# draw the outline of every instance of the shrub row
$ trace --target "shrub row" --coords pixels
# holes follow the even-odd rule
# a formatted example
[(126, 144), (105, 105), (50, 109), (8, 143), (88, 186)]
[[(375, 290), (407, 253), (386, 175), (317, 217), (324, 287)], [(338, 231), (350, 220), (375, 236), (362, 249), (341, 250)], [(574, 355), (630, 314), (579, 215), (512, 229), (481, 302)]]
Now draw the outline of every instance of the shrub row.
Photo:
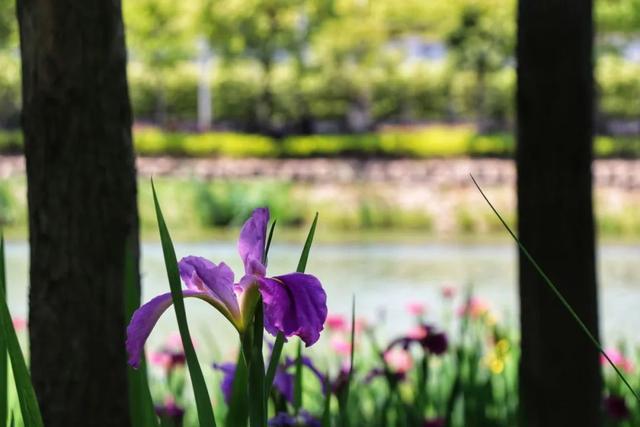
[[(369, 68), (347, 73), (326, 69), (313, 69), (299, 77), (288, 64), (279, 64), (274, 71), (272, 85), (274, 126), (287, 130), (299, 123), (302, 114), (308, 115), (316, 128), (331, 126), (337, 133), (349, 128), (349, 120), (355, 109), (366, 109), (366, 120), (371, 123), (408, 122), (450, 119), (454, 118), (471, 119), (479, 115), (498, 124), (511, 122), (514, 114), (513, 107), (515, 76), (514, 68), (506, 67), (488, 75), (484, 84), (483, 111), (478, 113), (476, 80), (472, 72), (461, 70), (452, 70), (444, 63), (403, 65), (389, 69)], [(182, 124), (195, 123), (197, 115), (198, 71), (194, 64), (184, 63), (167, 72), (147, 69), (136, 62), (129, 65), (129, 80), (132, 106), (136, 120)], [(256, 110), (261, 94), (261, 77), (259, 69), (252, 63), (238, 63), (233, 65), (216, 67), (212, 72), (211, 79), (213, 116), (216, 123), (238, 131), (256, 129)], [(640, 116), (640, 65), (611, 56), (598, 58), (596, 71), (599, 114), (603, 117), (629, 119)], [(0, 54), (0, 127), (18, 126), (20, 106), (20, 70), (17, 58)]]
[[(156, 128), (137, 128), (134, 133), (135, 148), (139, 155), (151, 156), (168, 155), (194, 157), (208, 157), (212, 156), (227, 157), (289, 158), (334, 157), (348, 156), (357, 157), (407, 157), (418, 158), (476, 156), (508, 157), (513, 154), (515, 145), (513, 136), (508, 133), (478, 134), (471, 125), (436, 125), (415, 130), (399, 131), (386, 131), (368, 134), (293, 136), (279, 140), (259, 135), (220, 132), (196, 133), (164, 132)], [(605, 158), (620, 157), (640, 157), (640, 137), (621, 137), (597, 136), (594, 149), (596, 156)], [(17, 131), (1, 131), (0, 136), (0, 153), (18, 153), (22, 151), (22, 134)]]

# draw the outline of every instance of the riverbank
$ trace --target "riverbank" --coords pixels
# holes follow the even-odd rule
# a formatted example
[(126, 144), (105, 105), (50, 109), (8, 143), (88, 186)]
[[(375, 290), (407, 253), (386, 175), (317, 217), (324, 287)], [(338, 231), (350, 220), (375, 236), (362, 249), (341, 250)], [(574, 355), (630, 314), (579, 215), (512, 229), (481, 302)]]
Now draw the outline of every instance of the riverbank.
[[(138, 157), (136, 164), (139, 177), (157, 177), (192, 178), (204, 180), (223, 179), (246, 179), (259, 177), (285, 181), (296, 181), (310, 183), (347, 183), (358, 182), (417, 183), (429, 186), (470, 186), (469, 173), (485, 185), (514, 185), (516, 176), (515, 161), (508, 159), (473, 159), (467, 158), (445, 159), (397, 159), (393, 160), (371, 159), (278, 159), (190, 158), (161, 156), (157, 157)], [(599, 159), (594, 161), (594, 186), (599, 187), (610, 187), (628, 190), (640, 190), (640, 159)], [(0, 179), (24, 176), (26, 169), (23, 155), (0, 155)]]
[[(384, 240), (457, 239), (461, 237), (503, 235), (501, 224), (487, 207), (468, 176), (473, 174), (505, 217), (514, 224), (516, 171), (513, 161), (501, 159), (395, 160), (313, 159), (303, 160), (229, 159), (195, 159), (162, 157), (137, 158), (142, 236), (154, 238), (156, 230), (148, 178), (153, 176), (175, 237), (187, 240), (222, 238), (241, 223), (255, 206), (269, 205), (281, 228), (289, 230), (294, 239), (309, 223), (315, 212), (320, 212), (324, 236), (329, 240), (357, 241), (371, 235)], [(640, 160), (598, 160), (594, 162), (595, 206), (600, 236), (619, 240), (640, 239)], [(24, 159), (19, 156), (0, 156), (0, 219), (8, 236), (26, 236), (26, 188)]]

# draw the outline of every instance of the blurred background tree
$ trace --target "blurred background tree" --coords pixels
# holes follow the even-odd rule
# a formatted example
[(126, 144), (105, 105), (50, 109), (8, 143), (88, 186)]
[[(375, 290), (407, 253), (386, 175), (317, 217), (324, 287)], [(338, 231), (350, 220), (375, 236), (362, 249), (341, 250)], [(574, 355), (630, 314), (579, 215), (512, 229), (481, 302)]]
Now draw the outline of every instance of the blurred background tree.
[(192, 57), (195, 50), (195, 36), (192, 22), (193, 18), (185, 3), (166, 0), (133, 0), (124, 2), (124, 14), (127, 18), (126, 22), (127, 42), (132, 62), (144, 66), (144, 76), (153, 89), (154, 107), (153, 120), (162, 126), (167, 125), (167, 78), (181, 62), (186, 62)]
[[(259, 132), (279, 137), (294, 134), (371, 132), (390, 125), (414, 126), (444, 121), (475, 123), (480, 134), (512, 131), (514, 122), (515, 66), (513, 55), (515, 32), (515, 0), (454, 0), (447, 2), (409, 0), (398, 3), (384, 0), (207, 0), (179, 4), (161, 0), (133, 0), (124, 4), (129, 50), (129, 76), (135, 121), (173, 130), (196, 130), (199, 90), (204, 84), (213, 94), (214, 128), (245, 132)], [(595, 5), (596, 34), (597, 130), (602, 135), (639, 135), (640, 93), (639, 0), (596, 0)], [(0, 19), (0, 127), (11, 129), (19, 127), (20, 87), (13, 20), (12, 3), (4, 0), (0, 7), (5, 8)], [(201, 75), (197, 42), (206, 39), (216, 59), (207, 77)]]
[(472, 108), (480, 126), (483, 126), (482, 120), (491, 118), (486, 106), (487, 90), (487, 76), (513, 64), (513, 57), (515, 22), (514, 18), (513, 1), (503, 1), (465, 4), (461, 9), (458, 24), (447, 34), (446, 39), (452, 70), (469, 70), (474, 74), (475, 84)]

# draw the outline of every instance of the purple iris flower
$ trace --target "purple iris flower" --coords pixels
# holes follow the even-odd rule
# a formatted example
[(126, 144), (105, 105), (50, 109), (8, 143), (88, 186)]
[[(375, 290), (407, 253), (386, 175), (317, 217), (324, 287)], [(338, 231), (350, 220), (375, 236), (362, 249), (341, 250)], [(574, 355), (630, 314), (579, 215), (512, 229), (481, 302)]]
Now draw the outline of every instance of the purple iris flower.
[(306, 411), (302, 410), (297, 416), (291, 415), (284, 412), (279, 413), (269, 420), (268, 425), (270, 427), (321, 427), (321, 422)]
[(387, 351), (397, 346), (407, 350), (412, 344), (416, 343), (420, 345), (424, 350), (429, 352), (434, 355), (442, 355), (448, 350), (448, 338), (444, 332), (437, 331), (435, 327), (425, 324), (419, 326), (424, 329), (424, 333), (420, 336), (403, 336), (392, 341), (387, 347)]
[(623, 397), (616, 395), (610, 395), (604, 398), (604, 405), (606, 413), (614, 420), (621, 421), (630, 418), (630, 412), (625, 400)]
[[(241, 228), (238, 244), (238, 251), (244, 265), (244, 276), (234, 285), (234, 272), (224, 263), (215, 264), (201, 257), (189, 256), (179, 261), (180, 275), (187, 289), (183, 291), (183, 297), (193, 297), (201, 299), (211, 304), (233, 324), (240, 334), (244, 332), (258, 297), (262, 296), (264, 308), (264, 328), (275, 337), (281, 331), (285, 337), (299, 336), (308, 347), (318, 340), (327, 316), (326, 294), (317, 278), (309, 274), (293, 273), (272, 277), (266, 277), (266, 267), (263, 262), (269, 211), (265, 208), (257, 208)], [(135, 312), (127, 329), (127, 340), (126, 345), (129, 356), (129, 364), (134, 367), (138, 367), (144, 344), (161, 315), (172, 303), (171, 293), (167, 293), (154, 298), (142, 306)]]
[(225, 363), (219, 364), (214, 363), (213, 368), (222, 372), (223, 374), (223, 378), (220, 384), (220, 386), (224, 399), (225, 403), (229, 404), (231, 400), (234, 380), (236, 371), (236, 364), (229, 362)]
[(155, 406), (155, 411), (159, 418), (172, 421), (175, 426), (180, 426), (185, 412), (183, 408), (177, 405), (173, 399), (168, 399), (164, 404), (159, 406)]
[(434, 418), (432, 419), (428, 419), (424, 421), (423, 426), (424, 427), (444, 427), (445, 425), (445, 420), (441, 418)]
[[(290, 403), (293, 403), (294, 383), (294, 375), (288, 372), (289, 369), (295, 366), (295, 360), (287, 357), (284, 362), (280, 364), (277, 368), (273, 383), (274, 388)], [(229, 362), (220, 364), (213, 364), (213, 368), (222, 372), (223, 376), (220, 386), (224, 399), (227, 404), (231, 401), (232, 392), (236, 369), (236, 364)], [(323, 392), (326, 392), (326, 381), (325, 377), (313, 364), (310, 358), (302, 356), (302, 364), (312, 371), (321, 383), (323, 388)]]

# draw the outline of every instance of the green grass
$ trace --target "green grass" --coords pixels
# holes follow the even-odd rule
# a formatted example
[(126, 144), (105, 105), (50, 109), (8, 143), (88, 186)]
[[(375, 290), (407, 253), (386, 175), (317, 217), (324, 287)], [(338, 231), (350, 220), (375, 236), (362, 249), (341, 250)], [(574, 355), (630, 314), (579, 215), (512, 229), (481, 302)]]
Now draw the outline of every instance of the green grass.
[[(255, 207), (268, 205), (274, 217), (278, 218), (278, 231), (284, 239), (290, 240), (302, 237), (316, 211), (322, 214), (322, 241), (376, 240), (413, 240), (481, 237), (485, 239), (501, 234), (501, 225), (491, 213), (478, 209), (478, 200), (455, 189), (444, 189), (419, 204), (403, 205), (394, 198), (401, 187), (372, 189), (370, 184), (355, 184), (335, 186), (322, 186), (265, 179), (205, 181), (193, 179), (160, 177), (155, 180), (157, 187), (167, 201), (163, 207), (164, 217), (172, 226), (175, 237), (181, 240), (226, 239), (232, 240), (242, 222)], [(602, 237), (615, 240), (640, 238), (640, 199), (627, 197), (620, 203), (609, 203), (610, 197), (598, 191), (596, 199), (597, 226)], [(0, 226), (4, 227), (5, 235), (12, 239), (24, 239), (27, 235), (26, 181), (24, 177), (13, 177), (0, 182)], [(141, 179), (139, 187), (139, 210), (141, 231), (144, 239), (157, 239), (157, 226), (150, 188), (146, 179)], [(508, 202), (507, 191), (497, 190), (500, 208), (510, 222), (514, 223), (515, 215), (512, 204)], [(442, 230), (442, 222), (450, 222), (449, 228)], [(441, 205), (449, 205), (443, 210), (439, 210)]]

